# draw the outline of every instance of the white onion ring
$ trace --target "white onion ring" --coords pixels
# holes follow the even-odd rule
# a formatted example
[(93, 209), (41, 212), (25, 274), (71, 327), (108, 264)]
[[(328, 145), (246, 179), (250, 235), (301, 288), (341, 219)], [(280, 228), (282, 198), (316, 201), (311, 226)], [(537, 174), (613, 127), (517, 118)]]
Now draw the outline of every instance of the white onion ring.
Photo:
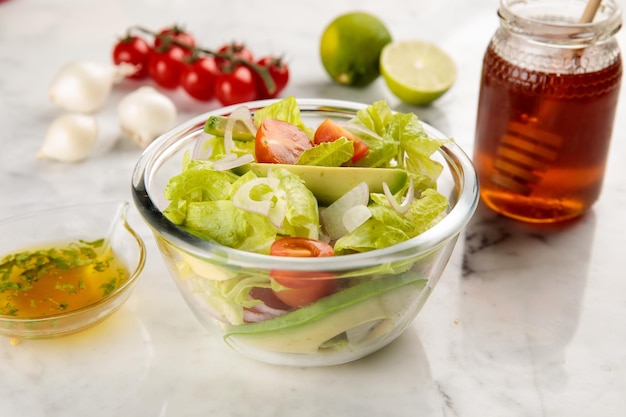
[(386, 182), (383, 182), (383, 190), (386, 197), (388, 201), (394, 210), (401, 214), (404, 214), (408, 212), (413, 202), (415, 197), (414, 188), (414, 183), (412, 177), (410, 180), (409, 187), (406, 194), (403, 198), (401, 204), (398, 203), (392, 194)]
[(196, 140), (191, 156), (193, 159), (200, 160), (208, 159), (208, 155), (212, 153), (212, 147), (210, 146), (206, 147), (205, 142), (212, 136), (207, 133), (203, 131), (199, 137)]
[(241, 121), (246, 128), (253, 134), (257, 131), (252, 121), (252, 116), (249, 108), (245, 106), (239, 106), (230, 114), (226, 123), (224, 134), (224, 143), (225, 153), (229, 154), (234, 147), (233, 134), (234, 127), (237, 121)]
[[(251, 180), (243, 184), (235, 193), (232, 200), (235, 207), (239, 208), (246, 211), (266, 216), (275, 227), (280, 228), (286, 215), (287, 207), (286, 194), (284, 190), (277, 189), (280, 182), (278, 178), (271, 178), (260, 177)], [(255, 187), (263, 184), (267, 184), (273, 192), (267, 194), (268, 198), (260, 201), (251, 199), (250, 194), (251, 190)], [(276, 204), (273, 205), (270, 199), (276, 197)]]
[(223, 171), (235, 168), (244, 165), (248, 163), (254, 162), (254, 157), (250, 154), (244, 154), (238, 157), (235, 153), (231, 153), (214, 162), (213, 168), (217, 171)]

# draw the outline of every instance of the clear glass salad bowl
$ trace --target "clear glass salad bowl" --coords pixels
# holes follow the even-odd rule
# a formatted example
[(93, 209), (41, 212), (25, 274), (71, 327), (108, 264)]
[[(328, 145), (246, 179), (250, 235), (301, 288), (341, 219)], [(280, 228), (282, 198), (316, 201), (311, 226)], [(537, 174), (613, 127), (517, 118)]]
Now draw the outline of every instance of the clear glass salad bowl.
[[(129, 206), (128, 202), (112, 201), (57, 207), (11, 217), (0, 221), (0, 245), (0, 288), (4, 294), (0, 306), (0, 335), (29, 339), (62, 336), (88, 328), (102, 321), (118, 310), (131, 294), (144, 268), (146, 253), (143, 241), (127, 222), (126, 215)], [(85, 266), (85, 272), (80, 278), (78, 287), (70, 287), (70, 280), (50, 286), (43, 282), (61, 279), (50, 276), (39, 277), (31, 289), (26, 289), (32, 307), (36, 304), (46, 306), (53, 300), (58, 307), (44, 307), (36, 314), (31, 312), (19, 314), (29, 308), (20, 300), (22, 308), (6, 309), (12, 304), (18, 306), (11, 294), (14, 288), (10, 286), (17, 282), (25, 282), (11, 277), (11, 264), (16, 255), (33, 254), (43, 255), (38, 263), (78, 262), (78, 255), (54, 256), (49, 250), (59, 253), (66, 247), (72, 250), (89, 247), (83, 242), (101, 242), (98, 246), (94, 246), (104, 262), (109, 262), (109, 249), (116, 255), (116, 263), (107, 263), (111, 268), (105, 267), (107, 287), (102, 287), (99, 281), (86, 282), (95, 277), (87, 272), (97, 268), (95, 263)], [(62, 303), (72, 304), (80, 294), (90, 294), (82, 307), (74, 309), (63, 307)], [(124, 279), (110, 281), (114, 277), (120, 277), (117, 267), (126, 269)], [(62, 275), (70, 276), (72, 272), (63, 272)], [(21, 270), (18, 263), (14, 272)]]
[[(367, 252), (330, 257), (304, 258), (265, 255), (234, 249), (194, 236), (171, 222), (162, 214), (169, 203), (163, 195), (169, 179), (181, 172), (184, 155), (192, 153), (197, 144), (205, 135), (203, 128), (210, 115), (230, 115), (240, 105), (236, 105), (199, 115), (158, 138), (147, 148), (137, 164), (132, 178), (133, 198), (140, 213), (153, 232), (162, 255), (186, 302), (202, 324), (222, 337), (227, 344), (244, 355), (271, 364), (294, 366), (324, 366), (350, 362), (374, 352), (390, 343), (402, 333), (416, 316), (431, 293), (445, 268), (458, 237), (472, 216), (478, 204), (478, 183), (473, 165), (463, 150), (452, 141), (447, 142), (432, 157), (445, 167), (437, 182), (438, 191), (447, 197), (450, 203), (445, 216), (433, 227), (414, 238), (392, 246)], [(275, 308), (267, 303), (261, 308), (252, 304), (243, 306), (243, 318), (226, 315), (229, 301), (217, 295), (231, 290), (235, 292), (244, 280), (269, 281), (276, 271), (288, 271), (299, 276), (303, 281), (330, 276), (339, 281), (342, 289), (311, 304), (282, 314), (275, 314)], [(352, 118), (365, 104), (337, 100), (315, 99), (298, 99), (302, 119), (307, 126), (315, 126), (328, 117), (341, 122)], [(275, 101), (265, 100), (245, 104), (253, 113)], [(421, 123), (430, 137), (442, 139), (448, 138), (432, 127)]]

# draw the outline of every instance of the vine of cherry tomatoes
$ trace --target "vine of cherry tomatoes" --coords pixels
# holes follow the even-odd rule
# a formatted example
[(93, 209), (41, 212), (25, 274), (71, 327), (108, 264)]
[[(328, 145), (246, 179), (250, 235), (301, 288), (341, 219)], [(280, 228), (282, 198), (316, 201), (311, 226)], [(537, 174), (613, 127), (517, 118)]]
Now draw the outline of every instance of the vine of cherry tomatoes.
[[(255, 59), (254, 54), (244, 43), (234, 42), (220, 46), (217, 50), (206, 49), (198, 46), (195, 38), (187, 31), (178, 26), (170, 26), (156, 32), (140, 27), (130, 28), (125, 36), (117, 41), (111, 55), (115, 64), (128, 63), (136, 66), (136, 72), (127, 78), (138, 80), (150, 78), (162, 88), (171, 90), (181, 88), (190, 96), (199, 101), (209, 101), (215, 98), (224, 106), (259, 99), (276, 97), (286, 86), (289, 80), (289, 68), (282, 58), (268, 55)], [(143, 35), (152, 36), (151, 42)]]

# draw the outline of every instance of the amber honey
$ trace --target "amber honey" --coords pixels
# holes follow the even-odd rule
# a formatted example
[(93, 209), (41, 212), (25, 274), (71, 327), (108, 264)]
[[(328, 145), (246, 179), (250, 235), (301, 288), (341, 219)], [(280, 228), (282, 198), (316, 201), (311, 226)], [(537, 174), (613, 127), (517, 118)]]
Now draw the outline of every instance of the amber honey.
[[(484, 57), (474, 150), (474, 162), (478, 171), (483, 202), (495, 211), (517, 219), (534, 222), (555, 222), (576, 217), (593, 205), (600, 195), (611, 138), (621, 79), (622, 65), (620, 56), (598, 71), (575, 73), (538, 71), (516, 65), (498, 55), (491, 43)], [(570, 59), (576, 59), (574, 52), (568, 52)]]

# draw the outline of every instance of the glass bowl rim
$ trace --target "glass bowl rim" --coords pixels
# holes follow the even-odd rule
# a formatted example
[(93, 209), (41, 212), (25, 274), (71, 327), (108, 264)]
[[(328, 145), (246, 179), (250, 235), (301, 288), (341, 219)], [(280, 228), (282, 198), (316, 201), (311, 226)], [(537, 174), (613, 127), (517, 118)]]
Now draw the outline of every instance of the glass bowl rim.
[(98, 307), (113, 301), (119, 296), (135, 285), (145, 266), (147, 254), (145, 243), (141, 237), (130, 225), (127, 220), (127, 216), (130, 205), (127, 201), (109, 201), (86, 203), (80, 203), (62, 206), (57, 206), (11, 216), (6, 218), (0, 219), (0, 225), (48, 214), (62, 213), (71, 210), (93, 207), (112, 206), (117, 206), (119, 211), (119, 220), (124, 228), (130, 235), (137, 244), (139, 251), (139, 256), (136, 265), (132, 265), (129, 276), (122, 285), (117, 288), (111, 293), (105, 297), (100, 298), (92, 303), (68, 312), (63, 312), (42, 316), (10, 316), (0, 314), (0, 323), (18, 323), (22, 324), (31, 323), (41, 323), (65, 319), (82, 315)]
[[(438, 151), (447, 162), (447, 169), (454, 170), (453, 176), (460, 178), (454, 183), (457, 190), (461, 187), (454, 205), (442, 220), (429, 230), (413, 238), (389, 247), (361, 253), (333, 257), (313, 258), (279, 257), (235, 249), (196, 237), (171, 223), (156, 206), (148, 193), (149, 186), (146, 182), (146, 174), (165, 153), (169, 156), (177, 141), (198, 130), (211, 115), (226, 115), (243, 105), (248, 106), (252, 111), (280, 100), (280, 98), (255, 101), (228, 106), (197, 115), (160, 136), (145, 149), (135, 167), (132, 178), (132, 191), (134, 202), (143, 218), (156, 233), (178, 249), (193, 256), (207, 259), (238, 267), (268, 270), (275, 269), (278, 257), (281, 269), (300, 271), (308, 270), (331, 271), (361, 269), (415, 257), (422, 253), (430, 252), (457, 236), (468, 223), (476, 209), (479, 201), (478, 180), (475, 169), (468, 155), (453, 140), (445, 144)], [(369, 105), (351, 101), (332, 99), (300, 98), (296, 100), (302, 113), (322, 111), (352, 115)], [(420, 121), (427, 133), (432, 137), (443, 139), (450, 138), (427, 123)]]

